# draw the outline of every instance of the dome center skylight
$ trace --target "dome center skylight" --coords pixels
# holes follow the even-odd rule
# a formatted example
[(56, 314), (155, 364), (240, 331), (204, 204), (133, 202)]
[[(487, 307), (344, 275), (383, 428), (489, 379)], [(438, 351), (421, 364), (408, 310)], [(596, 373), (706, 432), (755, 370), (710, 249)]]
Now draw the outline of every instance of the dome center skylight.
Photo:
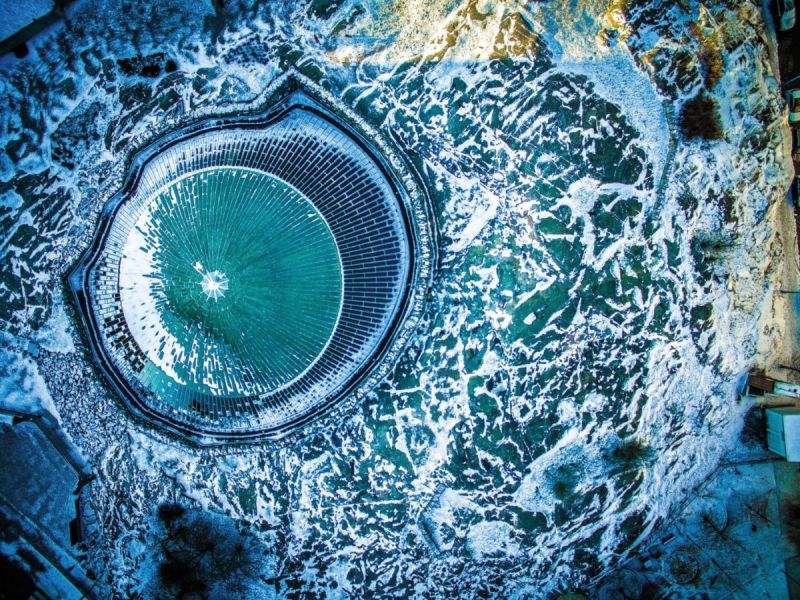
[(217, 301), (219, 298), (224, 297), (226, 291), (228, 290), (229, 284), (228, 278), (226, 274), (216, 270), (204, 274), (200, 283), (203, 291), (206, 295), (207, 299)]

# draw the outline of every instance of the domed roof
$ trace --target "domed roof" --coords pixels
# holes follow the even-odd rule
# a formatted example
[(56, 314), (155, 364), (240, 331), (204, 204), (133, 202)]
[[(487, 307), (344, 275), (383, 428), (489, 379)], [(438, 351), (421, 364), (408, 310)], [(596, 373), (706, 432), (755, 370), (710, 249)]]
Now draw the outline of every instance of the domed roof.
[(213, 120), (157, 141), (136, 158), (126, 187), (107, 204), (94, 243), (70, 279), (101, 367), (132, 409), (196, 440), (213, 442), (279, 436), (339, 401), (379, 364), (408, 311), (408, 304), (417, 274), (416, 223), (405, 188), (366, 138), (299, 91), (257, 118)]

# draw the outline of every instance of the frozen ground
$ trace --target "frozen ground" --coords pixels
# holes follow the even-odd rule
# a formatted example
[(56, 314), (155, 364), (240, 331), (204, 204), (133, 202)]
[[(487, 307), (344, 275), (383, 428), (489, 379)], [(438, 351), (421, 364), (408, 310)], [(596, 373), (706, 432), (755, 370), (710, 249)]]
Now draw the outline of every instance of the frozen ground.
[[(263, 589), (280, 596), (320, 595), (545, 597), (555, 590), (591, 589), (600, 574), (619, 563), (711, 471), (738, 433), (741, 411), (733, 395), (738, 378), (753, 364), (768, 365), (782, 352), (783, 305), (774, 293), (794, 244), (781, 221), (788, 174), (788, 135), (769, 61), (760, 6), (752, 2), (465, 2), (421, 0), (405, 2), (224, 3), (154, 3), (76, 1), (65, 21), (34, 40), (29, 57), (0, 59), (0, 136), (0, 317), (4, 334), (3, 393), (26, 397), (17, 385), (55, 403), (64, 426), (98, 472), (90, 494), (102, 528), (86, 563), (123, 598), (145, 589), (153, 509), (162, 500), (178, 500), (235, 517), (270, 549)], [(406, 152), (427, 181), (439, 230), (439, 269), (420, 334), (387, 380), (335, 428), (306, 430), (303, 438), (262, 447), (196, 450), (131, 420), (91, 366), (65, 295), (63, 276), (87, 244), (102, 203), (113, 191), (126, 157), (143, 140), (204, 110), (230, 111), (250, 102), (290, 67), (328, 89)], [(682, 141), (674, 124), (683, 102), (704, 86), (719, 103), (725, 138), (717, 142)]]

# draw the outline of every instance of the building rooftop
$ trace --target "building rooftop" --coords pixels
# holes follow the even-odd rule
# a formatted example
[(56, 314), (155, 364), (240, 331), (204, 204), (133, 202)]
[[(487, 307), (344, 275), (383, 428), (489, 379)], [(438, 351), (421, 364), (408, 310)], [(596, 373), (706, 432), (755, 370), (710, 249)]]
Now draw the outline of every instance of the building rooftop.
[(71, 279), (98, 360), (133, 410), (200, 441), (281, 435), (348, 395), (379, 362), (404, 316), (415, 275), (415, 232), (405, 190), (368, 141), (306, 95), (298, 92), (256, 121), (207, 123), (188, 132), (178, 132), (147, 148), (133, 167), (128, 186), (107, 204), (95, 241)]

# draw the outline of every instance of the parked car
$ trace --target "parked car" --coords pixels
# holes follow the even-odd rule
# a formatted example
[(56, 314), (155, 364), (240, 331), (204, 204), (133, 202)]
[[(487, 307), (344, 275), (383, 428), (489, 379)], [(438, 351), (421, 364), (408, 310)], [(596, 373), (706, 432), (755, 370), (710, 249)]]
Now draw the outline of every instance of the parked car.
[(800, 163), (800, 128), (791, 128), (792, 142), (792, 158), (796, 163)]
[(789, 110), (789, 114), (788, 118), (790, 125), (795, 125), (800, 124), (800, 88), (796, 88), (786, 91), (786, 99)]
[(795, 11), (794, 0), (776, 0), (778, 18), (779, 20), (779, 29), (782, 31), (786, 31), (792, 29), (795, 23)]

